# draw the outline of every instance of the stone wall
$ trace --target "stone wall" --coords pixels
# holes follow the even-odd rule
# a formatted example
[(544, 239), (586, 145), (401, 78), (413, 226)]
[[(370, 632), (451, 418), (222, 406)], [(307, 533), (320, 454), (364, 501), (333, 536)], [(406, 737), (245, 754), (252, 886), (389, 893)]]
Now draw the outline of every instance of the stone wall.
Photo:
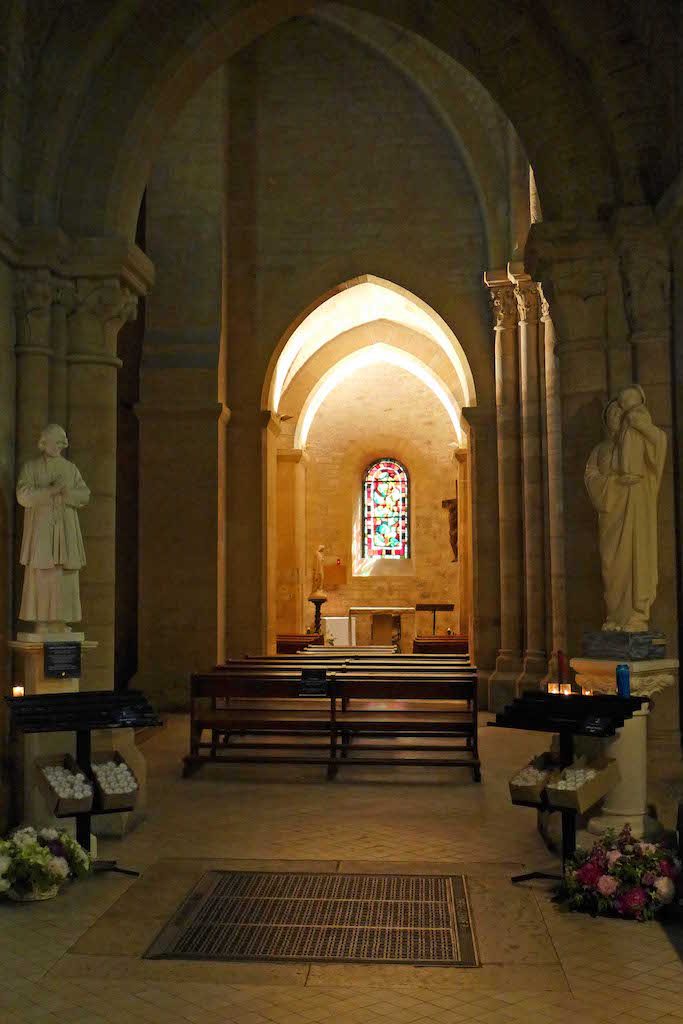
[[(268, 365), (277, 343), (292, 322), (338, 284), (368, 273), (399, 284), (430, 304), (447, 322), (461, 342), (473, 372), (480, 407), (492, 402), (493, 384), (489, 314), (480, 274), (486, 260), (485, 238), (477, 194), (457, 145), (419, 91), (386, 61), (330, 25), (302, 18), (279, 27), (229, 62), (228, 216), (226, 362), (231, 421), (228, 430), (228, 479), (239, 482), (231, 500), (244, 511), (228, 513), (228, 650), (257, 649), (264, 634), (265, 597), (243, 581), (263, 579), (261, 522), (245, 515), (245, 506), (261, 507), (263, 496), (259, 453), (261, 423), (255, 415)], [(495, 476), (495, 453), (487, 451), (481, 469)]]
[[(345, 615), (351, 605), (372, 606), (382, 605), (413, 606), (417, 602), (455, 602), (455, 614), (439, 614), (439, 628), (460, 628), (459, 563), (454, 563), (449, 540), (448, 514), (440, 502), (454, 496), (457, 471), (452, 445), (455, 440), (453, 428), (440, 402), (421, 381), (400, 368), (379, 365), (366, 368), (345, 381), (324, 401), (310, 431), (307, 447), (308, 456), (306, 521), (310, 563), (314, 549), (320, 542), (326, 545), (326, 563), (340, 559), (346, 570), (346, 582), (329, 589), (323, 615)], [(404, 464), (410, 476), (410, 558), (406, 560), (379, 560), (370, 564), (361, 557), (361, 500), (363, 472), (371, 462), (384, 456), (394, 457)], [(409, 650), (415, 624), (412, 614), (403, 617), (405, 650)], [(369, 620), (366, 615), (358, 621), (358, 642), (369, 639)], [(417, 620), (418, 632), (431, 632), (431, 616), (421, 612)], [(310, 591), (312, 564), (306, 565), (306, 592)]]

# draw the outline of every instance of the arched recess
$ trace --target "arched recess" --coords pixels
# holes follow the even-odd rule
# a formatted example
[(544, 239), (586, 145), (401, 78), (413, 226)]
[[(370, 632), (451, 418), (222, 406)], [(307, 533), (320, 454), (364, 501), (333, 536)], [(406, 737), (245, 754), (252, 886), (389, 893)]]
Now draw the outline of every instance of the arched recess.
[(477, 404), (475, 385), (470, 363), (458, 338), (442, 317), (422, 299), (401, 286), (374, 275), (366, 274), (341, 284), (315, 302), (297, 318), (284, 334), (274, 352), (269, 365), (262, 394), (262, 408), (278, 414), (283, 393), (303, 367), (320, 349), (353, 328), (383, 320), (390, 321), (411, 329), (428, 339), (444, 353), (457, 375), (459, 402), (461, 406), (473, 406)]
[[(462, 552), (454, 591), (440, 598), (456, 603), (456, 623), (470, 634), (475, 650), (478, 639), (474, 634), (472, 570), (477, 560), (472, 529), (471, 482), (477, 473), (470, 448), (470, 427), (462, 412), (465, 405), (471, 415), (476, 404), (476, 383), (462, 344), (434, 309), (414, 295), (391, 282), (368, 274), (344, 283), (323, 296), (288, 328), (276, 349), (267, 372), (262, 394), (264, 415), (277, 421), (279, 433), (263, 432), (263, 477), (270, 492), (263, 502), (266, 574), (270, 591), (279, 595), (267, 610), (284, 631), (299, 631), (307, 623), (305, 597), (308, 592), (309, 548), (319, 540), (296, 526), (308, 517), (307, 477), (314, 468), (306, 443), (319, 410), (338, 388), (371, 369), (385, 367), (387, 382), (395, 371), (414, 376), (430, 392), (448, 425), (444, 441), (445, 478), (437, 484), (445, 491), (432, 507), (437, 532), (448, 549), (448, 526), (441, 500), (452, 497), (448, 487), (458, 488)], [(364, 558), (358, 541), (360, 526), (359, 511), (354, 511), (349, 536), (350, 555), (346, 579), (368, 588), (382, 586), (381, 577), (391, 576), (404, 591), (417, 570), (412, 560), (396, 562)], [(408, 440), (414, 457), (429, 448), (430, 436), (421, 434)], [(274, 539), (286, 529), (293, 541), (285, 548)], [(358, 488), (345, 482), (340, 485), (347, 501)], [(270, 621), (265, 633), (272, 638), (277, 629)], [(435, 481), (442, 468), (430, 474)]]
[[(157, 5), (142, 3), (131, 5), (121, 0), (106, 23), (107, 39), (100, 39), (101, 58), (86, 76), (78, 59), (72, 74), (80, 81), (79, 102), (63, 112), (71, 123), (68, 131), (60, 124), (61, 142), (44, 154), (48, 168), (40, 173), (62, 226), (78, 235), (123, 235), (132, 238), (139, 202), (157, 146), (186, 100), (209, 74), (235, 52), (282, 21), (321, 7), (302, 0), (209, 0), (201, 5), (180, 4), (160, 25)], [(432, 3), (427, 10), (421, 0), (351, 0), (345, 5), (371, 13), (427, 40), (468, 69), (499, 103), (516, 128), (533, 165), (546, 217), (550, 219), (593, 218), (614, 202), (613, 154), (609, 151), (609, 133), (603, 131), (589, 83), (556, 34), (549, 34), (530, 10), (517, 11), (514, 19), (493, 18), (478, 0)], [(547, 98), (571, 95), (572, 103), (550, 103)], [(140, 38), (148, 40), (144, 61), (140, 61)], [(61, 92), (71, 95), (70, 82)]]

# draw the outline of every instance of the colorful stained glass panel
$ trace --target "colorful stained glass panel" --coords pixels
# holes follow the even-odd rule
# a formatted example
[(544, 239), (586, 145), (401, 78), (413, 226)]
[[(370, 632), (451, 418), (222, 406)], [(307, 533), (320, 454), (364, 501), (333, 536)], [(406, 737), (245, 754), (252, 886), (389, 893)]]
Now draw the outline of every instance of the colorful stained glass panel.
[(408, 476), (403, 466), (395, 460), (383, 459), (372, 465), (365, 474), (363, 494), (364, 553), (365, 557), (396, 558), (408, 558), (409, 552)]

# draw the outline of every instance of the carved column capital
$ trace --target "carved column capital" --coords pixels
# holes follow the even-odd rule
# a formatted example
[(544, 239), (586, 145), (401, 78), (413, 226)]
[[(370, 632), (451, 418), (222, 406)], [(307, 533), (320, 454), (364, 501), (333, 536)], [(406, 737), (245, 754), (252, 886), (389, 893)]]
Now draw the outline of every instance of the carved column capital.
[(16, 305), (18, 313), (25, 316), (34, 313), (47, 313), (52, 305), (54, 294), (54, 284), (51, 272), (46, 269), (35, 269), (19, 270), (16, 276), (15, 293)]
[(538, 289), (540, 305), (540, 317), (542, 322), (547, 323), (551, 318), (549, 301), (547, 300), (543, 291), (542, 285), (537, 285)]
[(137, 308), (137, 295), (117, 279), (101, 279), (79, 278), (75, 280), (73, 305), (68, 314), (70, 340), (69, 349), (69, 362), (99, 362), (121, 365), (116, 356), (118, 333), (123, 323), (135, 319)]
[(15, 298), (17, 321), (17, 340), (15, 351), (19, 354), (27, 352), (50, 354), (50, 329), (51, 311), (54, 298), (54, 282), (50, 271), (44, 268), (20, 270), (16, 275), (15, 288)]
[(512, 284), (508, 282), (489, 286), (495, 321), (495, 328), (500, 329), (510, 329), (516, 327), (518, 314), (516, 298)]
[(519, 323), (538, 323), (539, 319), (539, 312), (540, 304), (538, 288), (536, 282), (528, 281), (530, 282), (518, 283), (513, 290), (517, 304)]

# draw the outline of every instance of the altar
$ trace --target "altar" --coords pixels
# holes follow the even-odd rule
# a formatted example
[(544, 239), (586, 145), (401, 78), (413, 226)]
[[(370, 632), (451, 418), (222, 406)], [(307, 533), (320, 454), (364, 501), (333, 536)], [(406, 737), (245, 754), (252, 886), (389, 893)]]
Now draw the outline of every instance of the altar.
[(376, 645), (395, 643), (393, 625), (395, 615), (399, 617), (399, 625), (398, 638), (400, 642), (401, 630), (400, 625), (402, 615), (407, 614), (416, 614), (416, 608), (409, 606), (351, 606), (348, 612), (349, 636), (352, 635), (353, 618), (362, 615), (372, 615), (372, 643)]

